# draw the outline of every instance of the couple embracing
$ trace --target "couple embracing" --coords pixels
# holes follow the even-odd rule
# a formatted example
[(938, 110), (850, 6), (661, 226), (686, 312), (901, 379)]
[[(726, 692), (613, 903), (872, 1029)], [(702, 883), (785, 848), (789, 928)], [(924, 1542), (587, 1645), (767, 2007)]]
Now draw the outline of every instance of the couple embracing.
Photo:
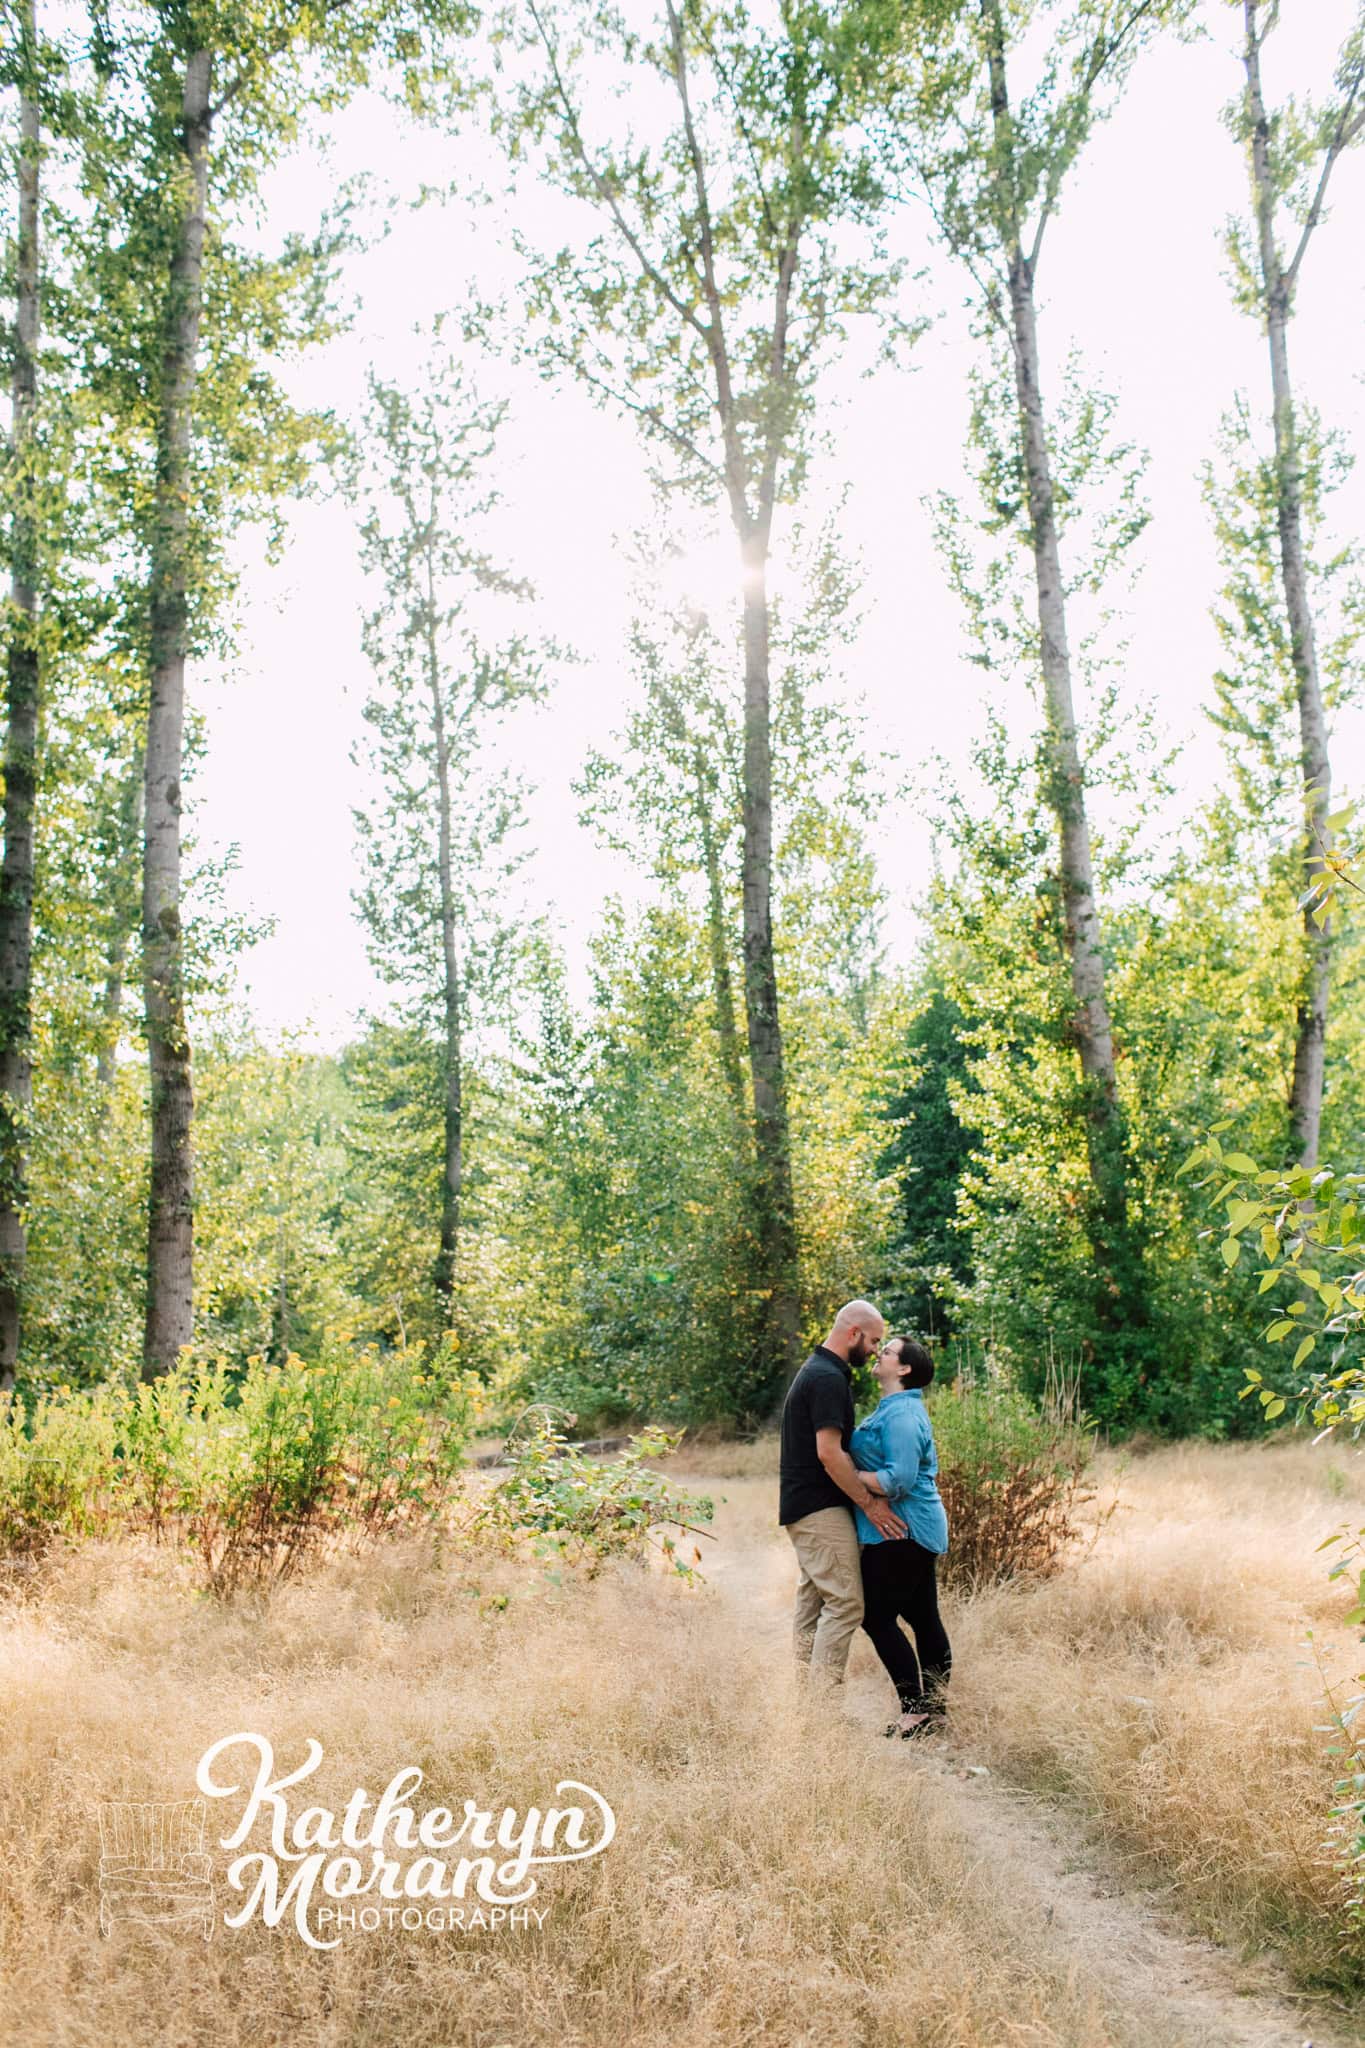
[[(936, 1564), (948, 1545), (947, 1519), (936, 1485), (937, 1462), (932, 1429), (921, 1391), (933, 1379), (934, 1365), (926, 1349), (912, 1339), (887, 1335), (884, 1319), (872, 1304), (858, 1299), (841, 1309), (827, 1338), (811, 1354), (790, 1384), (782, 1415), (779, 1516), (795, 1549), (799, 1570), (794, 1636), (797, 1661), (831, 1683), (842, 1683), (853, 1636), (862, 1625), (897, 1690), (901, 1713), (885, 1732), (907, 1738), (928, 1734), (943, 1725), (952, 1652), (937, 1609)], [(882, 1396), (863, 1424), (856, 1426), (851, 1373), (869, 1360)]]

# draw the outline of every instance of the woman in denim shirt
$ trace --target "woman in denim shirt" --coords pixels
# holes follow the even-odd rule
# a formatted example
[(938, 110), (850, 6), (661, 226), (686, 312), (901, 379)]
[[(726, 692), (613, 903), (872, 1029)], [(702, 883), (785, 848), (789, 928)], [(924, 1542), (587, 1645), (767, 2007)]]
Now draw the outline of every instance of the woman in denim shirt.
[[(925, 1348), (910, 1338), (888, 1338), (872, 1368), (884, 1395), (876, 1409), (852, 1434), (849, 1453), (860, 1470), (876, 1475), (890, 1505), (908, 1529), (904, 1539), (884, 1539), (860, 1508), (855, 1509), (864, 1589), (863, 1626), (897, 1689), (902, 1715), (885, 1733), (910, 1738), (942, 1727), (947, 1706), (943, 1695), (951, 1670), (951, 1649), (937, 1609), (936, 1562), (948, 1547), (947, 1519), (936, 1485), (937, 1461), (930, 1419), (920, 1390), (933, 1379), (934, 1364)], [(903, 1620), (914, 1633), (914, 1646), (899, 1625)]]

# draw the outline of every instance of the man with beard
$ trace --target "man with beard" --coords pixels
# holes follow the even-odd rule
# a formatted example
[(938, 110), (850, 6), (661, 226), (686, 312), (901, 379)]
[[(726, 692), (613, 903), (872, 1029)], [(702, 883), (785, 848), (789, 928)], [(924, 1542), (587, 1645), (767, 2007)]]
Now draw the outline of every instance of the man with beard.
[(797, 1662), (833, 1685), (843, 1683), (850, 1645), (864, 1614), (858, 1538), (853, 1509), (857, 1504), (887, 1540), (905, 1536), (905, 1524), (890, 1510), (875, 1474), (859, 1472), (848, 1451), (855, 1418), (851, 1371), (877, 1352), (885, 1336), (885, 1320), (871, 1303), (858, 1299), (841, 1308), (824, 1343), (816, 1346), (791, 1383), (782, 1411), (778, 1518), (793, 1543), (800, 1572), (794, 1624), (794, 1646)]

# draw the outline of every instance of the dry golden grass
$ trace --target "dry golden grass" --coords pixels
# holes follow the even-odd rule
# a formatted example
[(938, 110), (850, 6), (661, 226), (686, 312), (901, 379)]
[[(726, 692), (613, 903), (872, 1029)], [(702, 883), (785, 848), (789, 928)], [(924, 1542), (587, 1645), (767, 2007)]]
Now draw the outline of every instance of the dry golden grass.
[[(587, 1588), (537, 1587), (494, 1564), (476, 1580), (417, 1549), (331, 1565), (260, 1612), (197, 1600), (162, 1560), (94, 1547), (50, 1572), (40, 1598), (0, 1616), (0, 1690), (5, 1700), (5, 1893), (0, 1928), (7, 2038), (18, 2048), (151, 2048), (151, 2044), (357, 2048), (400, 2042), (668, 2048), (762, 2042), (977, 2048), (1099, 2048), (1140, 2038), (1112, 2019), (944, 1821), (904, 1760), (831, 1734), (828, 1706), (799, 1696), (765, 1651), (747, 1656), (725, 1599), (634, 1570)], [(168, 1930), (118, 1928), (107, 1942), (96, 1934), (97, 1800), (183, 1797), (206, 1745), (242, 1727), (268, 1734), (282, 1763), (315, 1734), (328, 1754), (307, 1795), (339, 1809), (355, 1784), (378, 1790), (409, 1761), (427, 1770), (419, 1805), (473, 1796), (524, 1807), (569, 1775), (599, 1787), (617, 1812), (619, 1838), (598, 1862), (549, 1873), (538, 1902), (551, 1906), (543, 1931), (466, 1937), (425, 1932), (354, 1934), (333, 1954), (309, 1953), (290, 1929), (221, 1930), (210, 1945)]]
[(751, 1441), (713, 1436), (705, 1432), (689, 1436), (671, 1457), (654, 1462), (683, 1481), (698, 1474), (711, 1481), (769, 1478), (776, 1480), (779, 1458), (779, 1438), (776, 1430), (766, 1430)]
[(1348, 1594), (1326, 1580), (1331, 1558), (1315, 1549), (1342, 1520), (1365, 1520), (1365, 1455), (1356, 1449), (1297, 1441), (1267, 1446), (1178, 1445), (1130, 1460), (1107, 1453), (1099, 1462), (1100, 1495), (1120, 1500), (1092, 1552), (1047, 1584), (995, 1588), (952, 1608), (955, 1726), (972, 1753), (1033, 1788), (1076, 1796), (1134, 1870), (1170, 1879), (1199, 1925), (1226, 1942), (1282, 1942), (1302, 1981), (1330, 1981), (1365, 1970), (1365, 1954), (1341, 1954), (1336, 1879), (1322, 1845), (1335, 1770), (1326, 1750), (1323, 1678), (1305, 1634), (1311, 1628), (1323, 1671), (1348, 1694), (1362, 1658), (1356, 1630), (1341, 1627)]
[[(1100, 1952), (1140, 1912), (1134, 1900), (1069, 1924), (1066, 1889), (1038, 1868), (996, 1782), (1006, 1776), (1083, 1803), (1112, 1846), (1170, 1883), (1205, 1927), (1233, 1941), (1280, 1937), (1307, 1974), (1329, 1962), (1329, 1876), (1316, 1850), (1327, 1789), (1314, 1673), (1299, 1664), (1303, 1617), (1313, 1615), (1339, 1670), (1355, 1652), (1314, 1544), (1365, 1495), (1365, 1460), (1338, 1450), (1175, 1448), (1133, 1460), (1117, 1474), (1122, 1503), (1089, 1556), (1035, 1589), (1000, 1589), (951, 1607), (958, 1758), (991, 1763), (997, 1779), (953, 1784), (950, 1770), (868, 1733), (890, 1703), (881, 1669), (860, 1641), (844, 1720), (829, 1702), (799, 1693), (785, 1663), (791, 1552), (777, 1529), (767, 1445), (685, 1453), (682, 1477), (714, 1476), (726, 1497), (702, 1590), (634, 1569), (562, 1588), (504, 1561), (443, 1558), (417, 1543), (330, 1563), (265, 1607), (214, 1605), (163, 1555), (98, 1545), (51, 1563), (25, 1597), (0, 1607), (0, 1696), (5, 1700), (0, 2012), (15, 2048), (378, 2048), (383, 2044), (582, 2048), (825, 2048), (1209, 2048), (1296, 2041), (1310, 2031), (1213, 1985), (1196, 2011), (1180, 2006), (1183, 1952), (1163, 1993), (1144, 1964)], [(418, 1803), (544, 1804), (558, 1778), (585, 1779), (613, 1804), (620, 1833), (603, 1858), (546, 1876), (544, 1930), (499, 1934), (355, 1933), (333, 1954), (309, 1953), (290, 1929), (218, 1930), (211, 1945), (151, 1928), (96, 1934), (97, 1801), (185, 1796), (207, 1745), (243, 1727), (269, 1736), (282, 1763), (316, 1735), (327, 1756), (307, 1795), (339, 1809), (356, 1784), (376, 1791), (410, 1761), (428, 1773)]]

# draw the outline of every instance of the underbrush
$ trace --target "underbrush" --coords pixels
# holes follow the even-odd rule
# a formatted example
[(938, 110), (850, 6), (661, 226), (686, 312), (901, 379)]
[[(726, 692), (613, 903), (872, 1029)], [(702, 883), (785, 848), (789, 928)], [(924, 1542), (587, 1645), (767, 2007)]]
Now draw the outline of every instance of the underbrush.
[(316, 1365), (291, 1356), (276, 1366), (256, 1356), (242, 1370), (190, 1356), (155, 1382), (44, 1391), (28, 1406), (12, 1395), (0, 1411), (0, 1554), (34, 1558), (59, 1539), (142, 1532), (193, 1551), (206, 1585), (216, 1593), (289, 1580), (326, 1540), (342, 1533), (360, 1542), (434, 1515), (445, 1505), (464, 1456), (477, 1388), (459, 1371), (416, 1367), (405, 1353), (339, 1351)]
[(985, 1371), (976, 1377), (966, 1373), (932, 1390), (928, 1400), (938, 1460), (938, 1487), (947, 1515), (951, 1543), (941, 1566), (944, 1583), (976, 1587), (1016, 1578), (1040, 1579), (1052, 1576), (1072, 1549), (1095, 1491), (1086, 1483), (1093, 1456), (1093, 1433), (1065, 1386), (1058, 1385), (1038, 1408), (1004, 1378)]

